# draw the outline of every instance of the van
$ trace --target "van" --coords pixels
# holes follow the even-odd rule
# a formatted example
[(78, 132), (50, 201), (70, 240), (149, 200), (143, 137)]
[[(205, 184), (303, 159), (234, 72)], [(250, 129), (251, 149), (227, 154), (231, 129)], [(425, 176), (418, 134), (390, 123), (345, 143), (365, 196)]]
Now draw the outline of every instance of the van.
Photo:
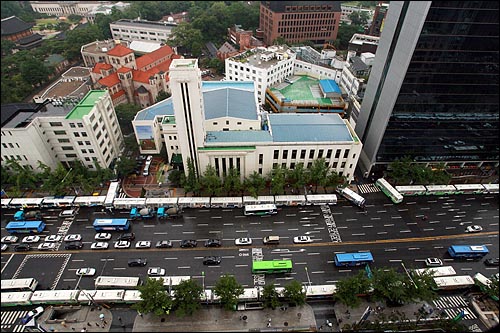
[(263, 243), (266, 244), (279, 244), (280, 238), (279, 236), (267, 236), (263, 238)]
[(128, 262), (128, 266), (131, 267), (137, 267), (146, 266), (147, 264), (147, 259), (143, 258), (137, 258), (133, 259), (129, 259)]

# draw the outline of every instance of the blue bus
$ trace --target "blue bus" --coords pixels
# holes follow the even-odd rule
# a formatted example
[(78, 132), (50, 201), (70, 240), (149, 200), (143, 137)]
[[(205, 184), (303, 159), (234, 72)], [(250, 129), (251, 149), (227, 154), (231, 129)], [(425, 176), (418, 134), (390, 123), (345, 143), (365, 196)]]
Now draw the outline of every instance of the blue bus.
[(43, 231), (46, 225), (43, 221), (12, 221), (8, 223), (6, 227), (6, 231), (11, 234), (18, 233), (39, 233)]
[(453, 245), (448, 248), (448, 252), (452, 258), (457, 259), (467, 259), (469, 258), (474, 259), (478, 259), (482, 258), (488, 254), (489, 252), (488, 248), (484, 245)]
[(366, 252), (344, 253), (339, 253), (335, 254), (334, 259), (336, 266), (358, 266), (368, 264), (374, 262), (371, 252)]
[(125, 218), (117, 219), (104, 219), (100, 218), (94, 220), (93, 226), (96, 232), (97, 231), (125, 231), (129, 230), (130, 226), (130, 222), (129, 220)]

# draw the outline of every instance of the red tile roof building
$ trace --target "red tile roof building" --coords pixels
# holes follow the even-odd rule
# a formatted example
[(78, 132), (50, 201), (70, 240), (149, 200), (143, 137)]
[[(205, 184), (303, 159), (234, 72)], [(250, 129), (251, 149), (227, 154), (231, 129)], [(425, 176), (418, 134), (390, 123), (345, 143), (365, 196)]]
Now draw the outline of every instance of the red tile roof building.
[(142, 107), (147, 107), (155, 103), (158, 95), (161, 91), (170, 93), (168, 73), (172, 59), (183, 58), (176, 54), (170, 46), (166, 45), (150, 53), (137, 58), (131, 49), (121, 44), (118, 44), (107, 52), (104, 61), (96, 63), (92, 69), (91, 74), (92, 80), (95, 88), (108, 90), (112, 98), (114, 105), (125, 103), (132, 103), (140, 105)]

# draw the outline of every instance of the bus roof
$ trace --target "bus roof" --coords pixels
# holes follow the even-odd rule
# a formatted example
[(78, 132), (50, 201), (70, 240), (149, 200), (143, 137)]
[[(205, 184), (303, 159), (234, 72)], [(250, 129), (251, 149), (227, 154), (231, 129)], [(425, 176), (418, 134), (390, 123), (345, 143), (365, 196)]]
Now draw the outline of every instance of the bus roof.
[(477, 252), (481, 253), (485, 252), (487, 253), (489, 252), (488, 248), (484, 245), (452, 245), (451, 248), (452, 248), (454, 252), (462, 253), (463, 252)]
[(292, 268), (292, 261), (290, 260), (271, 260), (267, 261), (253, 261), (253, 268), (256, 269), (278, 268)]
[(6, 228), (15, 228), (32, 227), (36, 227), (43, 223), (43, 221), (12, 221), (7, 224)]
[(352, 253), (336, 253), (337, 260), (341, 261), (345, 261), (360, 260), (365, 261), (369, 260), (373, 261), (373, 257), (371, 253), (372, 252), (356, 252)]
[(126, 224), (128, 220), (126, 218), (114, 219), (105, 219), (99, 218), (94, 220), (93, 226), (111, 225), (115, 225)]

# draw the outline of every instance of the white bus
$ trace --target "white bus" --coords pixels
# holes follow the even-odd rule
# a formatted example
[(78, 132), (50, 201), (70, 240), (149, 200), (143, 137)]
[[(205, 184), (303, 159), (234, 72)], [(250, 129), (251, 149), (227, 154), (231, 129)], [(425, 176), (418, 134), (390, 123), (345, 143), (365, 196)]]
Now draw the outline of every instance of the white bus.
[(140, 285), (140, 277), (128, 277), (106, 276), (98, 276), (95, 281), (95, 289), (134, 289)]
[(308, 205), (336, 205), (337, 203), (337, 195), (333, 194), (307, 194), (306, 196)]
[(86, 304), (97, 302), (107, 303), (105, 302), (114, 303), (124, 303), (125, 289), (108, 289), (106, 290), (81, 290), (78, 296), (78, 303), (83, 304), (88, 303)]
[(456, 193), (456, 189), (454, 185), (428, 185), (426, 186), (427, 190), (426, 194), (429, 195), (449, 195), (454, 194)]
[(1, 295), (1, 307), (31, 305), (31, 299), (33, 292), (29, 291), (24, 291), (20, 292), (2, 292)]
[(77, 304), (78, 298), (79, 290), (42, 290), (38, 291), (35, 291), (32, 296), (31, 300), (32, 304)]
[(365, 208), (365, 198), (364, 198), (355, 192), (350, 189), (346, 187), (347, 188), (339, 188), (338, 191), (341, 195), (353, 203), (357, 206), (361, 208)]
[(307, 200), (305, 195), (276, 195), (275, 198), (275, 203), (277, 206), (281, 206), (285, 205), (286, 206), (303, 206), (307, 204)]
[(38, 286), (38, 282), (36, 279), (32, 278), (22, 278), (18, 279), (2, 279), (1, 282), (1, 290), (2, 292), (7, 291), (35, 291), (36, 287)]
[(427, 191), (426, 187), (423, 185), (405, 185), (401, 186), (395, 186), (395, 188), (398, 192), (404, 196), (423, 195), (425, 195)]
[(433, 277), (447, 276), (451, 276), (456, 275), (456, 272), (452, 266), (439, 266), (441, 267), (436, 267), (419, 269), (415, 269), (414, 272), (415, 274), (420, 275), (427, 272), (431, 272)]
[(435, 277), (433, 278), (436, 284), (438, 290), (452, 290), (469, 288), (475, 285), (475, 283), (472, 277), (468, 275), (463, 275), (459, 276), (449, 276)]
[(143, 171), (142, 175), (145, 176), (149, 176), (149, 171), (151, 164), (151, 160), (147, 161), (146, 161)]
[(119, 187), (120, 183), (117, 181), (115, 182), (110, 182), (110, 184), (105, 198), (104, 205), (107, 207), (111, 207), (113, 206), (113, 202), (117, 195), (119, 191)]
[(484, 188), (486, 189), (487, 193), (499, 193), (499, 184), (483, 184)]
[(481, 194), (487, 192), (486, 190), (482, 184), (455, 184), (456, 192), (456, 194)]
[(277, 214), (277, 206), (274, 204), (263, 204), (259, 205), (245, 205), (244, 211), (244, 215), (248, 216), (253, 215), (272, 215)]
[(380, 178), (376, 180), (375, 185), (386, 195), (395, 203), (401, 203), (403, 200), (403, 195), (396, 190), (392, 185), (383, 178)]

